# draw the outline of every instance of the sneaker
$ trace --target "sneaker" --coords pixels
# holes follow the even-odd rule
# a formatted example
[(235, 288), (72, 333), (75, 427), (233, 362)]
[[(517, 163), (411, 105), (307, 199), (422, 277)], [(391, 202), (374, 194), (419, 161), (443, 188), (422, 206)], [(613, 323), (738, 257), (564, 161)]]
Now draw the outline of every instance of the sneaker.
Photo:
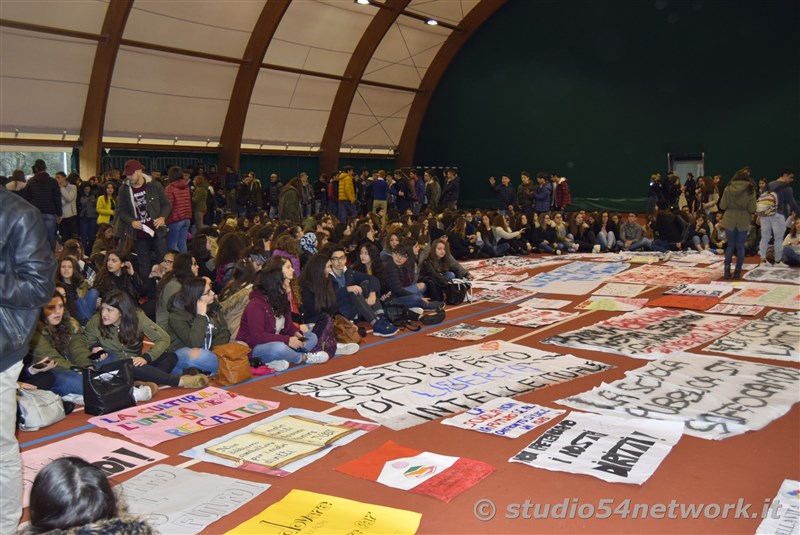
[(64, 409), (65, 416), (71, 414), (75, 409), (76, 404), (70, 401), (65, 401), (62, 397), (62, 402)]
[(327, 352), (323, 351), (318, 351), (316, 352), (310, 352), (305, 355), (305, 363), (310, 364), (314, 364), (323, 363), (329, 360), (329, 356)]
[(434, 311), (438, 312), (443, 310), (445, 307), (445, 303), (440, 301), (434, 301), (432, 300), (427, 303), (427, 308), (426, 306), (427, 311)]
[(152, 397), (152, 391), (147, 386), (141, 385), (143, 386), (138, 386), (134, 387), (133, 392), (133, 396), (136, 402), (149, 401)]
[(380, 337), (390, 337), (396, 335), (398, 331), (398, 328), (392, 324), (386, 319), (382, 317), (377, 320), (373, 326), (373, 334)]
[(555, 252), (556, 255), (561, 255), (562, 253), (563, 252), (559, 249), (556, 249)]
[(288, 361), (284, 360), (272, 360), (274, 361), (269, 361), (265, 363), (266, 366), (277, 372), (279, 371), (283, 371), (289, 368), (290, 365)]
[(134, 381), (134, 388), (145, 388), (149, 389), (150, 393), (146, 400), (152, 399), (153, 396), (158, 392), (159, 388), (157, 384), (152, 382), (138, 381)]
[(207, 376), (201, 374), (199, 375), (184, 375), (180, 376), (179, 385), (177, 385), (181, 388), (190, 388), (195, 389), (200, 388), (204, 388), (209, 385), (209, 380)]
[(774, 264), (775, 267), (789, 267), (782, 259), (781, 261)]
[(595, 244), (592, 249), (592, 253), (596, 254), (599, 253), (600, 253), (601, 248), (599, 244)]
[(62, 396), (62, 400), (65, 402), (70, 402), (76, 405), (85, 405), (84, 399), (82, 395), (72, 393)]
[(334, 356), (350, 355), (356, 353), (360, 348), (359, 344), (353, 343), (337, 343), (336, 351)]

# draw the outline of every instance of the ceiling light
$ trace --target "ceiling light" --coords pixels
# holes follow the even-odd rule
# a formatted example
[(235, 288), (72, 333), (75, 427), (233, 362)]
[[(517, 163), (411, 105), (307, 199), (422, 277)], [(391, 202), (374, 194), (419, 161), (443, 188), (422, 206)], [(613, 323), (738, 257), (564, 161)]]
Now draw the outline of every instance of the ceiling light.
[(431, 18), (426, 21), (427, 26), (428, 25), (434, 26), (438, 25), (438, 21), (434, 19)]
[(355, 3), (363, 5), (368, 5), (370, 4), (370, 0), (354, 0), (355, 2)]

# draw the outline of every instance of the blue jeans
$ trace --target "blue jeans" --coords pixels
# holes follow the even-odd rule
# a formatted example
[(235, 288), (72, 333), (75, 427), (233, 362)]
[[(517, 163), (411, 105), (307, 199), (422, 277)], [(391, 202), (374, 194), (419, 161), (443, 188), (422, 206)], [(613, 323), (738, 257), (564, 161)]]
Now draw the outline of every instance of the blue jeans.
[(78, 320), (83, 326), (90, 319), (97, 309), (97, 300), (99, 296), (99, 291), (95, 288), (90, 288), (85, 297), (79, 298), (75, 302), (77, 310)]
[(424, 310), (435, 310), (436, 307), (431, 305), (429, 302), (426, 302), (421, 294), (413, 294), (411, 295), (397, 297), (393, 298), (396, 299), (400, 302), (407, 307), (411, 308), (418, 307)]
[(317, 337), (313, 332), (305, 333), (307, 338), (303, 350), (299, 351), (292, 349), (288, 344), (281, 341), (269, 342), (257, 345), (252, 350), (252, 357), (259, 358), (267, 364), (271, 361), (278, 360), (285, 360), (292, 363), (301, 363), (303, 354), (311, 352), (317, 344)]
[(50, 244), (51, 250), (55, 250), (57, 239), (56, 233), (57, 229), (57, 225), (56, 220), (57, 216), (53, 214), (41, 214), (43, 220), (45, 224), (47, 231), (47, 237)]
[[(800, 254), (794, 251), (791, 247), (783, 248), (783, 258), (786, 263), (791, 266), (800, 266)], [(737, 266), (738, 264), (738, 257), (737, 259)]]
[(187, 252), (187, 237), (190, 225), (190, 219), (170, 223), (168, 226), (169, 231), (167, 237), (167, 250), (176, 250), (180, 252)]
[(748, 230), (739, 230), (735, 228), (727, 231), (728, 242), (725, 252), (724, 266), (729, 269), (731, 264), (734, 253), (736, 257), (736, 270), (741, 272), (745, 257), (745, 245), (748, 233)]
[[(196, 349), (185, 347), (174, 351), (178, 358), (178, 362), (172, 370), (172, 374), (182, 375), (185, 369), (192, 367), (196, 368), (211, 375), (216, 375), (219, 364), (216, 355), (210, 350), (199, 348)], [(193, 359), (190, 355), (190, 352), (195, 351), (199, 351), (199, 355)]]
[(786, 230), (785, 222), (786, 220), (782, 214), (776, 213), (774, 215), (760, 218), (761, 226), (761, 240), (759, 248), (759, 253), (762, 260), (766, 259), (768, 246), (770, 239), (774, 237), (774, 254), (775, 262), (779, 262), (783, 255), (783, 241)]
[(601, 232), (598, 232), (596, 242), (601, 246), (601, 250), (605, 251), (615, 246), (616, 240), (613, 232), (610, 231), (605, 233)]
[(356, 208), (353, 202), (349, 201), (344, 201), (340, 200), (338, 204), (338, 217), (341, 223), (347, 223), (351, 215), (356, 215)]
[(91, 218), (81, 216), (79, 219), (79, 232), (82, 244), (85, 251), (92, 251), (92, 244), (95, 238), (97, 231), (97, 226), (96, 217)]
[(707, 235), (696, 235), (692, 237), (692, 243), (696, 249), (697, 248), (700, 247), (702, 243), (702, 248), (708, 248), (710, 243)]
[(650, 250), (652, 245), (652, 241), (648, 238), (643, 238), (634, 242), (628, 247), (624, 250), (636, 251), (642, 249), (646, 250)]
[(64, 396), (70, 394), (74, 394), (83, 395), (83, 374), (78, 372), (62, 370), (53, 370), (52, 373), (56, 380), (50, 390), (60, 396)]

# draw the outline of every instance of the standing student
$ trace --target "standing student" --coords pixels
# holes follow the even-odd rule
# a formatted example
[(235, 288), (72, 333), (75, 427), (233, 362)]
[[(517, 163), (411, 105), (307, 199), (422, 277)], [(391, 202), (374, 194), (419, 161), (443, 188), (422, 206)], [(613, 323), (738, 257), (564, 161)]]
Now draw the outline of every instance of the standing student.
[(168, 183), (165, 192), (171, 206), (171, 210), (167, 220), (168, 229), (167, 242), (167, 248), (185, 253), (187, 249), (187, 239), (192, 216), (192, 196), (187, 182), (180, 167), (174, 166), (169, 169), (167, 177)]
[[(745, 255), (745, 244), (750, 228), (750, 220), (756, 209), (756, 191), (751, 176), (750, 169), (746, 167), (739, 170), (725, 189), (719, 203), (720, 208), (724, 211), (722, 224), (726, 231), (728, 240), (725, 252), (724, 271), (724, 278), (729, 280), (732, 276), (736, 279), (740, 278)], [(731, 264), (734, 253), (736, 257), (736, 263), (733, 275), (731, 273)]]
[(782, 263), (783, 249), (783, 240), (786, 229), (786, 220), (792, 212), (800, 215), (800, 208), (795, 201), (791, 185), (793, 183), (795, 174), (792, 170), (787, 169), (782, 171), (781, 177), (767, 184), (768, 191), (773, 192), (777, 197), (776, 210), (774, 214), (769, 216), (762, 215), (760, 218), (762, 235), (759, 250), (762, 264), (767, 264), (766, 255), (770, 239), (774, 239), (774, 257), (775, 263)]

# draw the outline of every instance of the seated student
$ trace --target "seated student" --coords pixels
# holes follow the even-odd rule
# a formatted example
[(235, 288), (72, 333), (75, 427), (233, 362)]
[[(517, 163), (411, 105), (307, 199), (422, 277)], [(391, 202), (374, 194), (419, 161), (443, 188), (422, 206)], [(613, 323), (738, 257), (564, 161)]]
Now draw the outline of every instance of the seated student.
[(555, 232), (555, 239), (558, 243), (563, 244), (565, 249), (569, 252), (577, 252), (580, 246), (574, 241), (574, 235), (570, 233), (568, 225), (564, 222), (562, 212), (556, 212), (552, 218), (552, 227)]
[(418, 307), (424, 310), (440, 310), (444, 308), (444, 303), (440, 301), (432, 301), (422, 296), (426, 290), (426, 284), (418, 281), (418, 271), (415, 262), (410, 259), (414, 256), (411, 246), (402, 246), (395, 247), (390, 258), (384, 260), (383, 269), (385, 281), (381, 284), (390, 291), (392, 298), (396, 299), (409, 308)]
[(486, 213), (481, 216), (480, 223), (477, 234), (478, 237), (476, 242), (481, 246), (481, 250), (488, 256), (493, 257), (503, 256), (510, 248), (509, 243), (499, 243), (493, 229), (489, 215)]
[(612, 251), (617, 248), (617, 238), (619, 235), (619, 231), (615, 222), (610, 218), (609, 213), (604, 211), (598, 217), (596, 216), (593, 230), (596, 237), (596, 242), (600, 247), (600, 252)]
[(278, 266), (265, 269), (259, 273), (257, 282), (242, 316), (237, 339), (246, 343), (251, 347), (251, 354), (254, 359), (259, 359), (277, 372), (287, 369), (290, 363), (301, 364), (306, 363), (313, 364), (325, 362), (330, 358), (325, 351), (311, 352), (317, 344), (317, 337), (311, 332), (305, 333), (292, 322), (291, 304), (287, 289), (286, 281), (294, 275), (290, 261)]
[(92, 285), (97, 273), (97, 269), (93, 263), (87, 258), (83, 246), (79, 240), (72, 239), (65, 242), (61, 254), (61, 259), (69, 256), (73, 257), (77, 262), (80, 272), (91, 288)]
[(30, 524), (24, 534), (77, 535), (104, 534), (125, 535), (155, 535), (159, 533), (144, 520), (124, 515), (124, 508), (118, 499), (103, 471), (83, 459), (76, 457), (62, 457), (52, 461), (41, 469), (34, 479), (30, 495)]
[(314, 254), (308, 261), (302, 273), (300, 281), (301, 293), (301, 301), (300, 311), (303, 322), (309, 324), (316, 323), (322, 314), (327, 314), (331, 317), (339, 311), (334, 286), (329, 274), (331, 270), (331, 262), (324, 254)]
[[(146, 317), (142, 311), (136, 307), (128, 295), (118, 290), (113, 290), (105, 296), (99, 313), (95, 314), (86, 326), (85, 333), (86, 344), (89, 348), (99, 367), (124, 359), (132, 359), (134, 378), (139, 381), (184, 388), (205, 388), (208, 384), (208, 378), (203, 375), (170, 375), (179, 360), (174, 353), (166, 351), (170, 344), (170, 337), (163, 329)], [(144, 335), (155, 345), (143, 352)]]
[(99, 223), (95, 239), (91, 251), (91, 257), (99, 253), (113, 251), (117, 249), (119, 245), (119, 240), (114, 235), (113, 227), (108, 223)]
[[(41, 316), (30, 342), (31, 364), (25, 367), (20, 377), (21, 381), (45, 389), (51, 390), (60, 396), (67, 396), (71, 394), (83, 395), (83, 383), (82, 374), (71, 370), (75, 366), (83, 368), (91, 366), (95, 363), (89, 358), (89, 352), (84, 342), (78, 322), (71, 317), (65, 306), (65, 300), (60, 292), (54, 292), (52, 299), (42, 308)], [(50, 382), (49, 386), (41, 381)]]
[(784, 239), (783, 244), (783, 261), (790, 266), (800, 266), (800, 218), (795, 218), (794, 222), (789, 233)]
[(525, 249), (529, 252), (534, 252), (535, 246), (534, 242), (530, 240), (533, 226), (531, 219), (527, 214), (521, 212), (521, 213), (516, 214), (510, 227), (513, 231), (520, 231), (519, 239)]
[[(169, 315), (168, 305), (169, 301), (180, 289), (185, 282), (191, 278), (197, 277), (199, 272), (198, 264), (191, 254), (187, 253), (179, 253), (173, 257), (172, 269), (163, 276), (156, 287), (156, 322), (160, 325), (166, 325)], [(165, 259), (169, 258), (167, 253)]]
[[(144, 286), (139, 274), (135, 272), (134, 263), (130, 258), (121, 256), (120, 252), (112, 251), (107, 253), (105, 263), (95, 279), (94, 286), (98, 291), (101, 299), (105, 301), (105, 296), (113, 290), (120, 290), (127, 294), (136, 306), (140, 306), (140, 301), (145, 298)], [(155, 302), (151, 300), (142, 308), (149, 318), (155, 318)]]
[(232, 338), (235, 339), (238, 333), (243, 312), (249, 300), (249, 296), (254, 286), (259, 270), (255, 262), (245, 258), (236, 263), (231, 281), (223, 288), (218, 297), (218, 301), (222, 309), (222, 312)]
[(716, 250), (717, 254), (723, 254), (728, 242), (727, 233), (722, 222), (723, 216), (723, 212), (719, 211), (716, 214), (716, 221), (712, 227), (710, 239), (711, 243), (711, 248)]
[(704, 214), (698, 213), (693, 224), (690, 224), (688, 233), (686, 239), (682, 245), (687, 248), (692, 248), (692, 247), (698, 251), (709, 250), (710, 244), (710, 237), (711, 233)]
[(620, 225), (620, 240), (622, 243), (622, 248), (626, 251), (651, 250), (652, 241), (646, 237), (644, 229), (638, 222), (638, 216), (634, 213), (628, 213), (628, 220)]
[(573, 236), (574, 242), (578, 247), (578, 251), (587, 252), (594, 252), (596, 253), (600, 251), (600, 246), (596, 244), (596, 237), (590, 225), (586, 222), (583, 214), (577, 211), (572, 218), (569, 225), (571, 235)]
[(521, 239), (522, 230), (512, 231), (509, 226), (508, 216), (501, 214), (496, 214), (492, 222), (492, 230), (496, 244), (508, 244), (512, 253), (519, 255), (525, 255), (530, 253), (529, 247), (523, 239)]
[[(364, 243), (357, 249), (358, 257), (355, 262), (350, 266), (352, 270), (366, 274), (375, 277), (379, 282), (383, 282), (383, 260), (377, 246), (371, 243)], [(386, 294), (387, 289), (381, 287), (380, 295)]]
[(456, 278), (467, 279), (471, 279), (470, 273), (451, 255), (448, 243), (446, 239), (436, 239), (420, 256), (420, 276), (432, 281), (441, 289), (440, 295), (444, 291), (449, 281)]
[(189, 373), (192, 368), (208, 375), (216, 375), (219, 365), (216, 355), (210, 350), (216, 346), (228, 343), (230, 339), (230, 333), (223, 317), (220, 305), (216, 302), (210, 279), (195, 277), (185, 281), (181, 288), (172, 298), (169, 308), (168, 321), (165, 328), (171, 339), (170, 350), (175, 352), (179, 360), (172, 372), (178, 374)]
[(77, 262), (72, 256), (66, 256), (61, 259), (59, 263), (59, 269), (56, 274), (56, 281), (62, 283), (67, 293), (67, 306), (72, 316), (84, 325), (94, 313), (98, 305), (99, 292), (94, 288), (89, 288), (88, 282), (84, 279)]
[(341, 246), (333, 245), (328, 250), (331, 267), (329, 276), (334, 287), (338, 309), (339, 313), (351, 320), (361, 319), (370, 323), (376, 336), (387, 337), (393, 336), (398, 332), (398, 328), (390, 323), (385, 317), (380, 300), (381, 284), (375, 277), (347, 268), (345, 251)]
[(481, 250), (475, 245), (476, 237), (474, 234), (471, 236), (467, 234), (467, 228), (466, 219), (463, 215), (455, 218), (452, 226), (446, 234), (454, 258), (461, 260), (487, 256), (479, 252)]

